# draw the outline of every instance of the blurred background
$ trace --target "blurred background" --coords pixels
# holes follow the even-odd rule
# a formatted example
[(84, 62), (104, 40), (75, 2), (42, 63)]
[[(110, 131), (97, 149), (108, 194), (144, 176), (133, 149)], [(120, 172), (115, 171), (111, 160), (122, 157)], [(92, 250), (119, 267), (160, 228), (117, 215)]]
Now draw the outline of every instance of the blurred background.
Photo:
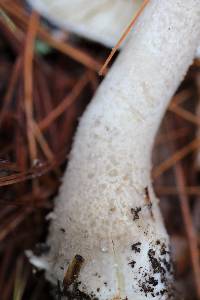
[[(45, 251), (45, 238), (48, 231), (48, 221), (46, 217), (53, 207), (53, 199), (57, 194), (66, 165), (74, 133), (80, 117), (103, 78), (97, 74), (109, 54), (111, 49), (60, 29), (35, 12), (23, 0), (0, 0), (0, 165), (0, 300), (30, 300), (61, 299), (57, 288), (52, 288), (45, 280), (43, 272), (33, 269), (25, 255), (25, 250), (30, 249), (37, 255)], [(200, 80), (200, 61), (196, 58), (184, 81), (173, 98), (161, 126), (154, 146), (152, 175), (156, 193), (161, 200), (160, 204), (168, 231), (171, 238), (177, 291), (181, 299), (191, 300), (200, 299), (200, 185)]]

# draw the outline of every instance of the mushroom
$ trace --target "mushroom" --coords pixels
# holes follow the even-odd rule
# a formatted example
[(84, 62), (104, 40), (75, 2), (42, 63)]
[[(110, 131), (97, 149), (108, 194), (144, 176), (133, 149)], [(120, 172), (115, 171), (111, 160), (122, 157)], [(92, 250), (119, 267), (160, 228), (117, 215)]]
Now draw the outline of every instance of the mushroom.
[[(124, 30), (134, 17), (144, 0), (72, 0), (26, 0), (29, 4), (46, 18), (59, 27), (66, 30), (100, 43), (111, 48), (115, 46), (119, 38), (122, 34)], [(196, 57), (200, 59), (200, 45), (198, 45)]]
[(27, 0), (32, 7), (33, 7), (53, 23), (64, 29), (71, 31), (79, 35), (101, 43), (109, 47), (114, 46), (122, 33), (124, 29), (131, 20), (143, 1), (143, 0), (104, 0), (63, 0)]
[(169, 238), (164, 226), (157, 199), (154, 193), (151, 181), (151, 153), (156, 133), (168, 104), (193, 60), (200, 36), (200, 0), (171, 0), (165, 1), (151, 0), (137, 22), (129, 39), (83, 115), (80, 121), (60, 191), (55, 203), (47, 243), (50, 247), (49, 253), (41, 257), (46, 268), (46, 277), (55, 284), (60, 281), (59, 288), (66, 299), (133, 300), (156, 299), (173, 299), (173, 272), (170, 257)]

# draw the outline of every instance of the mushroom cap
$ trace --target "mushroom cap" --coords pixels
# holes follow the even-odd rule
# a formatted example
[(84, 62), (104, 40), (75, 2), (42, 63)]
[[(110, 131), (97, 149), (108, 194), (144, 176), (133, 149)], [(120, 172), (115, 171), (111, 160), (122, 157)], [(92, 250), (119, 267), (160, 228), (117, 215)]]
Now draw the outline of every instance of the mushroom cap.
[(105, 45), (112, 48), (116, 43), (126, 27), (136, 13), (143, 0), (72, 0), (27, 0), (30, 5), (50, 21), (59, 27)]

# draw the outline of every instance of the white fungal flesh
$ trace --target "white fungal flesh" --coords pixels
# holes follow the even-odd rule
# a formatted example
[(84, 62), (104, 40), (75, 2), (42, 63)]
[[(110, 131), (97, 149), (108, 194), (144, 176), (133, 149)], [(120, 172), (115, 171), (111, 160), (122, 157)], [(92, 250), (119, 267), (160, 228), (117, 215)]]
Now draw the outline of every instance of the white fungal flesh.
[(43, 15), (62, 28), (73, 32), (85, 37), (101, 43), (110, 47), (116, 44), (124, 29), (131, 20), (143, 1), (144, 0), (91, 0), (41, 0), (26, 0)]
[[(27, 2), (44, 16), (56, 25), (66, 30), (71, 31), (88, 39), (93, 40), (109, 47), (114, 47), (118, 41), (124, 30), (132, 19), (144, 0), (72, 0), (27, 0)], [(198, 45), (196, 57), (200, 59), (200, 45)]]
[[(69, 264), (77, 254), (84, 258), (84, 262), (76, 281), (77, 285), (72, 284), (69, 288), (75, 295), (77, 286), (79, 290), (90, 296), (90, 299), (109, 300), (123, 299), (133, 300), (156, 299), (171, 299), (171, 283), (173, 279), (169, 254), (169, 240), (160, 213), (157, 200), (152, 189), (151, 178), (151, 153), (155, 135), (168, 103), (184, 76), (193, 59), (200, 35), (200, 0), (169, 0), (165, 1), (151, 0), (136, 25), (128, 42), (98, 90), (94, 98), (81, 119), (74, 141), (69, 162), (55, 206), (54, 214), (47, 243), (50, 245), (50, 253), (43, 258), (48, 262), (47, 278), (53, 282), (62, 281)], [(78, 299), (72, 294), (70, 299)]]

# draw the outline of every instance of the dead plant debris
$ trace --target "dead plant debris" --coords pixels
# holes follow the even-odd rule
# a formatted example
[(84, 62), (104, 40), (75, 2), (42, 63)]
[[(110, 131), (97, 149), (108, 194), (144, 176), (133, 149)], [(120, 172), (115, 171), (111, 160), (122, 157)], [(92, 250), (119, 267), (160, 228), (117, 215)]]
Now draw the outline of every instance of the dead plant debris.
[[(1, 0), (0, 5), (0, 133), (1, 140), (0, 155), (0, 258), (1, 262), (0, 275), (0, 294), (2, 300), (17, 299), (52, 299), (53, 291), (45, 280), (42, 272), (32, 272), (31, 267), (24, 255), (24, 249), (33, 249), (37, 243), (44, 242), (48, 227), (45, 217), (53, 206), (53, 198), (57, 193), (60, 183), (60, 179), (67, 163), (67, 156), (71, 147), (72, 140), (79, 118), (97, 88), (100, 81), (98, 72), (109, 54), (109, 50), (99, 45), (83, 40), (74, 41), (67, 33), (67, 40), (58, 40), (51, 34), (51, 30), (37, 13), (28, 11), (22, 0)], [(173, 98), (159, 132), (154, 148), (154, 167), (152, 172), (154, 180), (155, 189), (161, 200), (161, 205), (169, 233), (178, 250), (174, 246), (175, 270), (179, 270), (177, 274), (178, 287), (186, 299), (200, 299), (200, 222), (196, 221), (200, 215), (200, 209), (199, 164), (196, 158), (200, 147), (200, 139), (197, 135), (200, 123), (197, 108), (200, 104), (200, 63), (197, 59), (189, 71), (185, 80)], [(188, 253), (183, 259), (181, 255), (182, 243), (184, 244), (184, 253)]]

